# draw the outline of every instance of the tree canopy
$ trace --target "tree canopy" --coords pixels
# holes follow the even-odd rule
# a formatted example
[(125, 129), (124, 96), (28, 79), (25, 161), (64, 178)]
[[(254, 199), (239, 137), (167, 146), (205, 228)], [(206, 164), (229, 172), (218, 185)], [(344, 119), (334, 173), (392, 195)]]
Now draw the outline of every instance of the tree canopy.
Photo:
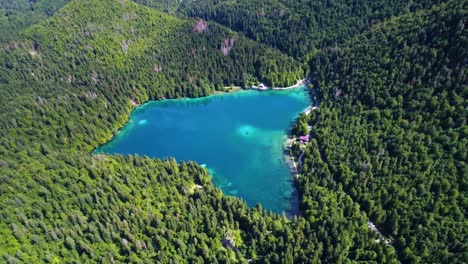
[[(0, 144), (0, 262), (17, 263), (99, 262), (146, 263), (277, 263), (462, 263), (467, 261), (467, 191), (466, 162), (467, 128), (466, 124), (467, 4), (465, 0), (441, 1), (208, 1), (100, 0), (40, 0), (0, 2)], [(111, 138), (126, 121), (135, 104), (166, 98), (205, 96), (231, 85), (246, 87), (261, 81), (276, 86), (292, 84), (310, 73), (314, 95), (320, 102), (318, 109), (298, 118), (298, 134), (311, 133), (313, 139), (305, 146), (302, 173), (295, 181), (301, 200), (301, 214), (291, 219), (264, 210), (260, 204), (250, 209), (241, 199), (225, 196), (212, 184), (207, 171), (193, 162), (176, 163), (173, 159), (159, 160), (138, 156), (110, 156), (93, 154), (94, 149)], [(370, 220), (376, 225), (381, 235), (367, 227)], [(292, 152), (298, 156), (300, 151), (296, 146)], [(388, 245), (380, 235), (392, 241)]]

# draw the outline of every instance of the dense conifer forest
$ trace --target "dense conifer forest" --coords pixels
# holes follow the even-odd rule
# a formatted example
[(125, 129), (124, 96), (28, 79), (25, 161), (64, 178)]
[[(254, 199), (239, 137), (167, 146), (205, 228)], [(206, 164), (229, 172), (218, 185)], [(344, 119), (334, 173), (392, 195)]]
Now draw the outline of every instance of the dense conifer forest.
[[(19, 1), (0, 2), (0, 251), (0, 262), (13, 263), (239, 263), (464, 263), (468, 262), (467, 181), (467, 33), (468, 2), (464, 0), (440, 1), (262, 1), (82, 0)], [(291, 219), (264, 210), (260, 204), (250, 209), (241, 199), (225, 196), (212, 183), (206, 170), (193, 162), (177, 163), (173, 160), (156, 160), (148, 157), (95, 155), (92, 151), (113, 136), (126, 121), (135, 104), (166, 98), (205, 96), (234, 85), (246, 88), (261, 81), (273, 86), (284, 86), (310, 76), (312, 93), (320, 102), (319, 108), (299, 118), (295, 131), (311, 125), (312, 141), (306, 145), (303, 171), (296, 181), (301, 201), (301, 214)], [(375, 224), (381, 235), (367, 227), (370, 220)], [(299, 155), (300, 149), (295, 145), (293, 154)]]
[(317, 160), (325, 162), (327, 168), (321, 176), (337, 189), (346, 193), (356, 201), (382, 232), (390, 237), (401, 261), (409, 263), (461, 263), (467, 260), (467, 230), (466, 213), (468, 202), (466, 194), (468, 186), (466, 170), (467, 141), (466, 111), (467, 103), (467, 57), (468, 37), (466, 27), (467, 12), (466, 3), (451, 2), (432, 9), (428, 12), (419, 12), (390, 20), (355, 38), (345, 46), (326, 49), (311, 60), (310, 64), (315, 86), (319, 87), (323, 100), (319, 109), (311, 115), (312, 132), (317, 144), (311, 144), (306, 161), (309, 178), (316, 178), (322, 166)]
[(18, 37), (18, 33), (22, 30), (34, 24), (42, 21), (53, 15), (55, 12), (68, 2), (68, 0), (15, 0), (13, 1), (3, 1), (0, 5), (0, 43), (3, 43), (14, 40)]
[(168, 0), (134, 0), (140, 3), (183, 16), (194, 17), (201, 17), (208, 20), (215, 21), (232, 29), (243, 33), (250, 38), (277, 48), (289, 55), (300, 58), (306, 59), (316, 53), (318, 49), (340, 44), (358, 34), (391, 17), (425, 8), (429, 8), (433, 5), (438, 4), (443, 1), (417, 0), (412, 1), (404, 0), (352, 0), (330, 1), (300, 0), (288, 0), (284, 1), (272, 0), (241, 0), (237, 1), (229, 0), (172, 1)]

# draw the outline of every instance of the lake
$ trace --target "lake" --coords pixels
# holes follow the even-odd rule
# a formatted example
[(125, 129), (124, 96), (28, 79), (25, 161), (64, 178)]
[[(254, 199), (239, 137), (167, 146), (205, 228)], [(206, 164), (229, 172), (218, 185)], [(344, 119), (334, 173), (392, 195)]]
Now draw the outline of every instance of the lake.
[(208, 169), (215, 185), (227, 195), (237, 196), (244, 199), (250, 207), (260, 202), (264, 208), (279, 213), (293, 214), (296, 209), (297, 197), (294, 192), (293, 178), (284, 153), (284, 141), (294, 121), (311, 103), (307, 90), (304, 86), (295, 89), (276, 91), (260, 91), (249, 90), (226, 94), (219, 94), (197, 99), (175, 99), (149, 102), (134, 110), (127, 125), (109, 142), (99, 148), (96, 152), (145, 155), (156, 158), (174, 157), (178, 161), (195, 161)]

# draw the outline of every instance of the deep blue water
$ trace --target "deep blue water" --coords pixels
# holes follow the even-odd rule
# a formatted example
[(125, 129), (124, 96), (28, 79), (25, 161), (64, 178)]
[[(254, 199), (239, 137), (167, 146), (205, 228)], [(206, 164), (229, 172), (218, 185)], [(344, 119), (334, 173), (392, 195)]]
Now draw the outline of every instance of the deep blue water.
[(148, 102), (133, 111), (128, 124), (109, 142), (101, 147), (97, 151), (106, 153), (133, 154), (145, 155), (157, 158), (175, 157), (179, 161), (192, 160), (205, 165), (212, 176), (214, 184), (222, 189), (225, 194), (241, 197), (251, 206), (259, 202), (265, 208), (278, 213), (285, 212), (290, 214), (293, 190), (292, 176), (284, 155), (283, 146), (288, 130), (299, 114), (311, 104), (306, 88), (297, 88), (285, 91), (244, 91), (228, 94), (222, 94), (196, 99), (179, 99)]

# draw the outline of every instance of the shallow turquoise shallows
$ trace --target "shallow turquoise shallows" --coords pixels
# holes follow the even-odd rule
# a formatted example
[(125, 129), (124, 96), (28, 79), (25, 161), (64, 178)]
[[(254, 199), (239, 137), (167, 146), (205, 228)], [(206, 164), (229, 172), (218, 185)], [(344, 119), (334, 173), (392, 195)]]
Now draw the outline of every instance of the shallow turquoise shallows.
[(222, 189), (225, 194), (241, 197), (251, 206), (260, 202), (264, 208), (280, 213), (285, 212), (290, 215), (294, 212), (294, 191), (290, 169), (284, 154), (284, 142), (287, 132), (298, 115), (311, 104), (306, 88), (302, 87), (283, 91), (244, 91), (228, 94), (222, 94), (196, 99), (180, 99), (149, 102), (137, 108), (132, 114), (128, 123), (113, 140), (102, 146), (96, 151), (105, 153), (134, 154), (145, 155), (156, 158), (174, 157), (179, 161), (195, 161), (207, 167), (213, 179), (214, 184)]

